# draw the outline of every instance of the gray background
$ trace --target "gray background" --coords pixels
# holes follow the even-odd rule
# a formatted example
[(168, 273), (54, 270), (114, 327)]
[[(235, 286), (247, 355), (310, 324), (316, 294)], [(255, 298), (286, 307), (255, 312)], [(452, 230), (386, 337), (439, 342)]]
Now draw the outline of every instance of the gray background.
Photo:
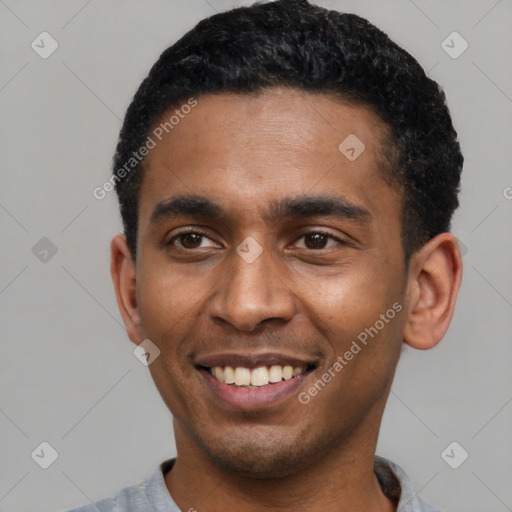
[[(138, 85), (162, 50), (206, 15), (246, 2), (191, 0), (183, 1), (71, 0), (0, 0), (2, 73), (0, 78), (1, 140), (0, 228), (3, 236), (0, 278), (1, 333), (0, 384), (0, 509), (4, 511), (55, 511), (114, 494), (119, 488), (146, 479), (160, 461), (175, 454), (170, 415), (156, 391), (147, 369), (135, 358), (117, 310), (109, 274), (109, 240), (121, 227), (114, 193), (99, 202), (91, 192), (109, 177), (111, 157), (125, 110)], [(353, 1), (332, 0), (318, 4), (364, 15), (410, 51), (445, 89), (465, 156), (461, 209), (456, 214), (453, 229), (466, 248), (464, 280), (453, 324), (443, 342), (432, 351), (405, 350), (383, 420), (378, 452), (405, 467), (420, 495), (449, 512), (500, 512), (512, 509), (512, 343), (511, 201), (512, 193), (511, 149), (512, 72), (510, 63), (512, 0), (450, 1), (433, 0)], [(58, 452), (58, 459), (45, 471), (35, 463), (30, 454), (44, 440)], [(42, 31), (48, 31), (60, 46), (48, 59), (42, 59), (30, 46)], [(455, 30), (469, 43), (469, 48), (455, 60), (444, 51), (440, 43)], [(454, 440), (470, 454), (458, 469), (451, 469), (440, 454)], [(43, 236), (51, 240), (58, 252), (45, 254), (49, 247)], [(451, 459), (461, 457), (459, 447)]]

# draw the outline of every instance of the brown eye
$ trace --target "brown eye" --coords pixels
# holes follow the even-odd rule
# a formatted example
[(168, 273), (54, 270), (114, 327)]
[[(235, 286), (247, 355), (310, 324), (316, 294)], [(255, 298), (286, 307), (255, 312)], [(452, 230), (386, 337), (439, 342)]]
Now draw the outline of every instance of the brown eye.
[(305, 244), (308, 249), (324, 249), (329, 237), (321, 233), (313, 233), (305, 235)]
[(205, 248), (218, 247), (218, 245), (209, 238), (206, 233), (199, 231), (184, 231), (186, 232), (179, 233), (172, 237), (165, 245), (177, 247), (179, 249), (183, 249), (192, 250), (201, 248)]
[(346, 242), (334, 236), (329, 233), (325, 233), (320, 231), (310, 231), (312, 232), (305, 233), (297, 240), (296, 244), (300, 244), (296, 248), (303, 249), (318, 250), (329, 249), (333, 248), (337, 245), (346, 245)]
[(203, 237), (202, 235), (195, 233), (184, 233), (186, 234), (179, 235), (179, 239), (182, 246), (187, 249), (193, 249), (197, 248), (201, 245), (201, 241)]

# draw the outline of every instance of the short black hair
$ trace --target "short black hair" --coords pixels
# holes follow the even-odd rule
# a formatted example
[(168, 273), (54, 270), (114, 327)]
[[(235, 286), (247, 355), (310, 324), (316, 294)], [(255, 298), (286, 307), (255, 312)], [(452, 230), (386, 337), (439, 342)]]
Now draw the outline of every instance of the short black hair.
[(214, 15), (201, 21), (178, 41), (163, 52), (139, 87), (126, 113), (113, 161), (113, 171), (127, 243), (135, 260), (137, 247), (138, 201), (144, 166), (138, 151), (147, 141), (153, 127), (169, 109), (201, 96), (220, 93), (257, 94), (271, 87), (288, 87), (314, 93), (322, 93), (372, 108), (389, 127), (391, 150), (382, 151), (389, 164), (384, 171), (385, 179), (403, 189), (401, 236), (406, 262), (414, 251), (435, 235), (449, 230), (452, 215), (457, 207), (463, 158), (441, 86), (427, 76), (417, 61), (383, 32), (362, 17), (309, 4), (307, 0), (278, 0), (234, 9)]

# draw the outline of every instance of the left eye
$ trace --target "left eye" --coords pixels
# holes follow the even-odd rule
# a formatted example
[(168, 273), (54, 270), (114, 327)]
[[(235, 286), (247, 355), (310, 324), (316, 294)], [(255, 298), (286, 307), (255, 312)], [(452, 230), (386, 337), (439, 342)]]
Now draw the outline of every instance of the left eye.
[[(337, 239), (331, 235), (325, 233), (319, 232), (312, 232), (302, 235), (298, 240), (304, 239), (304, 246), (298, 248), (303, 248), (316, 250), (329, 248), (338, 244), (343, 243), (342, 241)], [(328, 245), (330, 241), (332, 245)]]

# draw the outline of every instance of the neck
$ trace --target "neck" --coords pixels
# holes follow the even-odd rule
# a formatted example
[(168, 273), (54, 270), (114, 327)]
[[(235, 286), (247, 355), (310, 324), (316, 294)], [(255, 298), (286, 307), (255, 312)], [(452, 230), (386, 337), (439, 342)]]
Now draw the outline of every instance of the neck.
[(303, 466), (284, 476), (269, 478), (254, 478), (232, 473), (219, 466), (207, 456), (199, 446), (184, 432), (176, 421), (174, 426), (178, 455), (174, 467), (165, 477), (166, 485), (175, 502), (184, 511), (223, 512), (227, 510), (243, 510), (247, 512), (261, 512), (267, 510), (277, 510), (284, 512), (300, 510), (316, 511), (359, 512), (370, 510), (377, 512), (396, 512), (396, 504), (383, 494), (373, 470), (374, 458), (380, 421), (384, 407), (370, 414), (365, 420), (350, 437), (317, 458), (305, 460)]

